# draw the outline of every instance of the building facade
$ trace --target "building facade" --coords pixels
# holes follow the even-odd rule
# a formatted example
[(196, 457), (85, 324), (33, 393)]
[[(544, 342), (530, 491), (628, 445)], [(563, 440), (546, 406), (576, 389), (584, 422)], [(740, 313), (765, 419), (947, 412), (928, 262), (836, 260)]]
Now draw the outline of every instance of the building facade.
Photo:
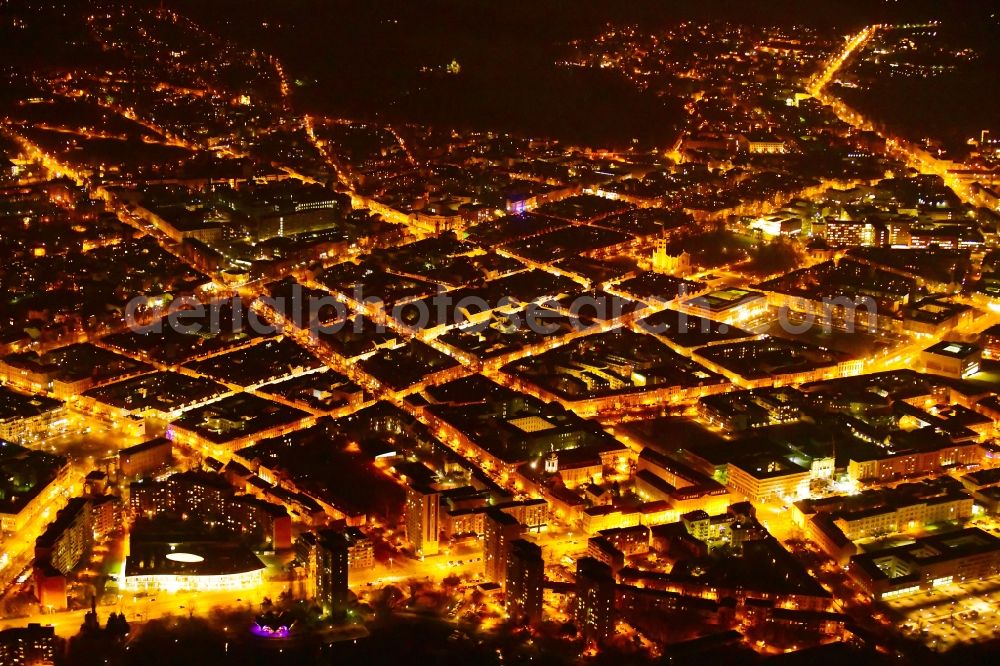
[(541, 549), (537, 544), (521, 539), (516, 539), (511, 543), (510, 552), (507, 562), (505, 581), (505, 608), (509, 617), (516, 622), (532, 624), (539, 622), (542, 617), (542, 611), (544, 576), (544, 565)]
[(578, 630), (587, 641), (600, 642), (610, 637), (613, 631), (616, 594), (616, 584), (611, 568), (606, 564), (590, 557), (584, 557), (577, 560), (576, 585), (576, 595), (574, 605), (574, 620)]
[(487, 580), (500, 584), (503, 589), (506, 584), (507, 563), (512, 543), (520, 537), (522, 526), (513, 516), (497, 509), (492, 509), (486, 512), (484, 524), (483, 553), (484, 573)]
[(422, 556), (429, 556), (438, 554), (440, 546), (440, 493), (430, 487), (414, 484), (407, 487), (404, 511), (407, 538), (410, 542), (416, 554)]

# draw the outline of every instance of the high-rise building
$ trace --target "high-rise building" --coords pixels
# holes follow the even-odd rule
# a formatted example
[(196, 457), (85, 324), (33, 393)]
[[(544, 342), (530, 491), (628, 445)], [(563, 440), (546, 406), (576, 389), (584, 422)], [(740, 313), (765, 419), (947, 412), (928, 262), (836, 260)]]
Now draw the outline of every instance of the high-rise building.
[(71, 573), (77, 566), (83, 557), (89, 553), (94, 543), (94, 534), (90, 502), (85, 498), (73, 498), (56, 514), (56, 518), (36, 540), (35, 547), (35, 560), (49, 560), (52, 566), (64, 575)]
[(615, 596), (615, 582), (611, 567), (591, 557), (582, 557), (577, 562), (576, 585), (576, 596), (574, 610), (574, 618), (578, 631), (589, 641), (603, 641), (612, 634)]
[(422, 556), (428, 556), (437, 554), (439, 550), (440, 530), (439, 524), (440, 504), (440, 493), (429, 486), (414, 484), (407, 487), (406, 493), (405, 516), (406, 534), (416, 553)]
[(484, 533), (483, 550), (484, 572), (487, 580), (500, 584), (502, 588), (506, 585), (507, 562), (512, 542), (520, 537), (521, 531), (521, 525), (514, 517), (498, 509), (490, 509), (486, 514), (484, 520)]
[(315, 534), (304, 535), (305, 553), (308, 579), (313, 582), (313, 594), (316, 600), (326, 612), (340, 611), (346, 607), (348, 596), (348, 585), (350, 540), (342, 530), (325, 530)]
[(0, 631), (0, 664), (7, 666), (47, 666), (55, 664), (57, 639), (52, 626), (42, 626), (32, 622), (25, 627), (12, 628)]
[(509, 616), (517, 622), (536, 623), (541, 620), (544, 577), (544, 565), (541, 549), (537, 544), (521, 539), (516, 539), (511, 544), (506, 570), (505, 607)]

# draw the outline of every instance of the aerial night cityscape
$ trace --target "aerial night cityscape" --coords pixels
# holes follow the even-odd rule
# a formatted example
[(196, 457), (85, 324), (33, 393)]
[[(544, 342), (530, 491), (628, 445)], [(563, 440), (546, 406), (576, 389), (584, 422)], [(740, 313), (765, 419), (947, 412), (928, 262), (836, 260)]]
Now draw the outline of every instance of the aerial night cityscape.
[(1000, 8), (996, 0), (418, 0), (0, 0), (0, 666), (639, 664), (985, 664), (1000, 656)]

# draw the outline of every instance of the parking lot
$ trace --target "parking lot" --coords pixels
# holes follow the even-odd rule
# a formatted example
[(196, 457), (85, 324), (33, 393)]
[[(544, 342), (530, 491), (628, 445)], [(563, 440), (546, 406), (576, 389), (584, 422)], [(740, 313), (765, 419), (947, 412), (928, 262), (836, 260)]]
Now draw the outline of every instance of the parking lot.
[(1000, 601), (1000, 580), (971, 581), (946, 585), (928, 591), (924, 591), (891, 600), (884, 603), (898, 619), (904, 635), (922, 641), (934, 650), (943, 651), (962, 643), (971, 643), (1000, 637), (1000, 616), (995, 609)]

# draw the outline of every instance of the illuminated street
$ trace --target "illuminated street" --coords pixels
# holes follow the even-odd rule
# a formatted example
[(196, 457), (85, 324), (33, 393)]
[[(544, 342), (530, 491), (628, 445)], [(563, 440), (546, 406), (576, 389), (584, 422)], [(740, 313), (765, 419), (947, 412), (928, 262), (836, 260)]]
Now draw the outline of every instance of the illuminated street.
[(776, 6), (555, 0), (529, 6), (433, 0), (427, 5), (231, 2), (80, 3), (10, 0), (0, 23), (0, 410), (0, 664), (13, 666), (391, 663), (759, 663), (790, 658), (819, 663), (989, 663), (1000, 644), (1000, 243), (1000, 116), (996, 115), (997, 11), (984, 0), (953, 8), (918, 0)]

